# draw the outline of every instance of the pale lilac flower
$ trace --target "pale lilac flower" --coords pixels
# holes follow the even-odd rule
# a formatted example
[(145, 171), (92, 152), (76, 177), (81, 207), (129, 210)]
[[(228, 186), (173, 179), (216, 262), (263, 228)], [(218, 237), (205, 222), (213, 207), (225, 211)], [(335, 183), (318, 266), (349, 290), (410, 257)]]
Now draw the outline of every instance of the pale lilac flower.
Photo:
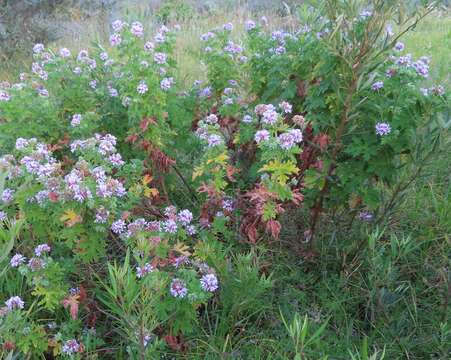
[(101, 207), (96, 211), (95, 218), (95, 223), (106, 223), (106, 220), (107, 222), (109, 216), (109, 212), (106, 208), (102, 207)]
[(201, 97), (205, 97), (206, 98), (211, 96), (212, 94), (212, 88), (208, 86), (208, 87), (203, 88), (199, 93), (200, 98)]
[(445, 90), (444, 86), (440, 85), (436, 86), (434, 86), (429, 89), (433, 94), (439, 96), (443, 96), (445, 94)]
[(211, 134), (213, 135), (209, 135), (207, 140), (208, 142), (208, 147), (212, 147), (217, 146), (223, 143), (223, 141), (222, 137), (216, 134)]
[(285, 101), (284, 101), (280, 103), (279, 106), (284, 112), (284, 113), (288, 114), (292, 112), (292, 105), (289, 103)]
[(73, 127), (80, 125), (82, 119), (82, 115), (80, 114), (75, 114), (72, 116), (71, 125)]
[(258, 144), (264, 141), (268, 141), (270, 136), (269, 131), (265, 130), (260, 130), (256, 132), (254, 138), (257, 144)]
[(24, 301), (18, 296), (14, 296), (5, 301), (5, 304), (9, 311), (11, 311), (15, 309), (23, 309), (24, 307)]
[(299, 129), (292, 129), (288, 132), (292, 135), (295, 142), (295, 143), (299, 143), (302, 142), (303, 138), (303, 135), (301, 130)]
[(262, 121), (266, 124), (270, 125), (274, 125), (277, 122), (278, 118), (278, 114), (275, 110), (269, 109), (264, 112), (263, 115)]
[(120, 234), (124, 232), (126, 229), (126, 225), (124, 220), (120, 219), (116, 221), (111, 225), (111, 228), (112, 232), (116, 234)]
[(176, 216), (176, 211), (177, 211), (175, 206), (171, 205), (169, 206), (168, 206), (164, 209), (164, 213), (166, 217), (171, 218), (175, 218)]
[(146, 93), (148, 91), (148, 87), (146, 83), (143, 81), (142, 81), (138, 84), (137, 88), (137, 92), (142, 95)]
[(412, 64), (412, 65), (418, 74), (423, 77), (427, 78), (429, 73), (429, 68), (428, 64), (423, 61), (420, 60)]
[(165, 53), (157, 52), (154, 56), (154, 60), (156, 63), (161, 65), (166, 63), (167, 59), (167, 57)]
[(35, 258), (31, 258), (28, 263), (29, 268), (33, 271), (37, 271), (44, 268), (46, 264), (45, 263), (42, 259), (37, 258), (33, 257)]
[(108, 90), (111, 97), (118, 97), (119, 95), (118, 91), (116, 90), (118, 89), (113, 88), (109, 88)]
[(5, 101), (5, 102), (10, 100), (10, 95), (5, 91), (1, 91), (0, 89), (0, 101)]
[(219, 286), (219, 283), (217, 278), (214, 274), (210, 273), (210, 274), (203, 275), (200, 280), (201, 286), (204, 291), (213, 292), (217, 290)]
[(51, 251), (51, 249), (49, 245), (45, 243), (37, 246), (34, 250), (35, 254), (37, 257), (41, 257), (43, 253), (47, 253)]
[(215, 114), (211, 114), (207, 116), (205, 120), (206, 123), (212, 125), (217, 124), (218, 120), (218, 118)]
[(153, 51), (155, 46), (154, 45), (152, 42), (148, 41), (144, 44), (144, 49), (149, 52), (152, 52)]
[(89, 55), (88, 51), (83, 49), (84, 50), (81, 50), (77, 56), (77, 60), (79, 61), (83, 61), (87, 60), (87, 59)]
[(116, 47), (114, 46), (118, 46), (122, 42), (122, 38), (120, 34), (114, 33), (116, 34), (112, 34), (109, 39), (111, 46)]
[(128, 107), (131, 104), (132, 100), (130, 97), (125, 96), (122, 100), (122, 104), (124, 107)]
[(223, 199), (222, 202), (222, 207), (224, 211), (231, 212), (234, 210), (234, 203), (233, 199)]
[(144, 32), (144, 28), (142, 24), (141, 23), (136, 21), (131, 24), (131, 26), (130, 30), (133, 35), (137, 37), (142, 37)]
[(201, 41), (207, 41), (212, 38), (215, 37), (215, 34), (211, 32), (207, 32), (207, 33), (201, 35), (200, 38)]
[(196, 130), (196, 132), (195, 133), (198, 138), (202, 140), (207, 140), (208, 138), (208, 130), (206, 128), (200, 127)]
[(120, 20), (116, 20), (111, 23), (114, 32), (120, 32), (127, 24), (124, 22)]
[(39, 96), (44, 97), (48, 97), (49, 95), (49, 94), (48, 90), (44, 88), (40, 88), (39, 90), (38, 88), (38, 92)]
[(295, 144), (294, 136), (290, 133), (283, 133), (278, 136), (278, 142), (281, 148), (285, 150), (288, 150), (292, 148)]
[(96, 89), (97, 85), (97, 81), (96, 80), (92, 80), (89, 82), (89, 86), (93, 89)]
[(2, 222), (6, 220), (7, 219), (7, 215), (6, 212), (2, 211), (0, 211), (0, 222)]
[(116, 167), (120, 167), (126, 163), (122, 160), (122, 159), (121, 155), (118, 153), (116, 153), (109, 156), (108, 160), (112, 165)]
[(374, 216), (371, 212), (367, 211), (361, 211), (359, 214), (359, 218), (361, 221), (370, 222), (373, 220)]
[(275, 48), (274, 51), (275, 54), (280, 55), (284, 54), (286, 52), (286, 48), (283, 46), (279, 46)]
[(160, 85), (161, 89), (165, 91), (170, 89), (171, 88), (174, 81), (172, 77), (170, 78), (165, 78), (161, 80)]
[(189, 225), (186, 227), (186, 231), (188, 235), (192, 236), (196, 234), (197, 232), (197, 231), (194, 225)]
[(399, 57), (395, 62), (398, 65), (410, 66), (412, 57), (411, 54), (407, 54), (407, 55)]
[(428, 96), (429, 94), (429, 89), (425, 88), (420, 88), (420, 92), (421, 92), (423, 96)]
[(17, 138), (16, 141), (15, 146), (16, 150), (22, 150), (26, 148), (29, 144), (28, 140), (23, 138)]
[(10, 203), (13, 199), (14, 193), (15, 191), (13, 189), (5, 188), (3, 192), (1, 198), (2, 202), (6, 203)]
[(44, 49), (44, 45), (40, 43), (38, 43), (33, 46), (33, 52), (36, 54), (40, 54)]
[(163, 222), (163, 231), (168, 233), (173, 234), (177, 232), (177, 225), (175, 221), (171, 219), (170, 219)]
[(391, 24), (388, 24), (386, 27), (386, 32), (387, 36), (391, 37), (392, 36), (394, 35), (393, 29)]
[(376, 133), (378, 135), (382, 136), (387, 135), (391, 132), (391, 128), (389, 124), (387, 123), (377, 123), (375, 127)]
[(65, 48), (61, 48), (59, 51), (60, 56), (63, 58), (70, 57), (71, 55), (71, 53), (69, 49)]
[(405, 47), (404, 43), (400, 42), (397, 42), (394, 47), (395, 50), (398, 51), (403, 51)]
[(189, 260), (187, 256), (180, 256), (176, 258), (175, 258), (173, 262), (174, 266), (177, 268), (184, 265), (189, 264)]
[(251, 123), (253, 120), (252, 116), (248, 115), (246, 115), (244, 116), (242, 121), (245, 123)]
[(371, 87), (371, 88), (373, 91), (377, 91), (383, 88), (384, 84), (383, 81), (378, 81), (374, 83), (373, 83)]
[(16, 254), (11, 258), (10, 262), (10, 266), (15, 268), (19, 266), (25, 262), (26, 260), (26, 258), (21, 254)]
[(182, 223), (182, 224), (186, 226), (186, 225), (190, 224), (193, 218), (193, 216), (192, 212), (187, 209), (184, 209), (178, 213), (178, 221)]
[(99, 56), (102, 61), (106, 61), (109, 57), (108, 53), (106, 52), (101, 52), (99, 55)]
[(225, 95), (229, 95), (233, 93), (233, 89), (228, 87), (226, 88), (224, 88), (223, 92)]
[(223, 29), (226, 31), (232, 31), (233, 27), (233, 24), (231, 23), (227, 23), (223, 25)]
[(142, 267), (136, 267), (137, 276), (138, 278), (142, 278), (146, 275), (154, 270), (151, 264), (147, 263)]
[(176, 278), (172, 280), (170, 287), (170, 291), (171, 295), (177, 298), (185, 298), (188, 293), (185, 282), (179, 279)]
[(158, 43), (164, 43), (166, 40), (166, 38), (164, 34), (165, 33), (159, 32), (154, 36), (154, 41)]
[(80, 350), (80, 345), (75, 338), (70, 340), (68, 340), (63, 344), (62, 348), (62, 352), (66, 354), (67, 355), (72, 355), (79, 352)]
[(235, 101), (231, 98), (226, 98), (224, 101), (224, 105), (232, 105), (234, 102)]
[(161, 226), (159, 221), (150, 221), (147, 223), (146, 230), (146, 231), (155, 232), (160, 232), (161, 230)]
[(81, 67), (78, 66), (73, 69), (73, 73), (76, 75), (80, 75), (82, 72), (82, 71)]
[(236, 44), (231, 41), (228, 41), (227, 45), (224, 47), (224, 51), (233, 54), (238, 54), (242, 52), (243, 50), (244, 49), (240, 46)]
[(97, 65), (96, 60), (94, 59), (87, 59), (86, 61), (90, 69), (92, 70), (96, 69)]
[(372, 11), (371, 11), (367, 9), (365, 10), (364, 10), (360, 13), (360, 17), (363, 19), (367, 19), (367, 18), (372, 16)]
[(250, 31), (256, 28), (256, 23), (252, 20), (247, 20), (245, 23), (245, 29), (246, 31)]

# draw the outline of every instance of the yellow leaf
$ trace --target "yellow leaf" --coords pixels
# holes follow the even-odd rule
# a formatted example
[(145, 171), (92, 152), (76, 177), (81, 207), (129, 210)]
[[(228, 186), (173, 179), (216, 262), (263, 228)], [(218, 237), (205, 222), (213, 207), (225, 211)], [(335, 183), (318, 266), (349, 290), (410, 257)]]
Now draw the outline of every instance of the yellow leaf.
[(155, 188), (145, 188), (144, 193), (145, 196), (148, 197), (156, 197), (159, 193), (157, 189)]
[(197, 177), (202, 176), (203, 172), (203, 169), (199, 167), (195, 169), (192, 175), (192, 180), (195, 180)]
[(76, 213), (72, 210), (66, 210), (62, 216), (60, 217), (60, 221), (65, 222), (65, 224), (67, 227), (71, 227), (78, 223), (79, 223), (82, 221), (82, 217)]
[(224, 164), (229, 157), (228, 156), (226, 152), (223, 152), (215, 158), (207, 160), (207, 164), (216, 163), (220, 164)]
[(189, 252), (189, 248), (186, 244), (179, 242), (176, 243), (178, 244), (175, 244), (173, 249), (179, 253), (187, 257), (191, 255), (190, 250)]

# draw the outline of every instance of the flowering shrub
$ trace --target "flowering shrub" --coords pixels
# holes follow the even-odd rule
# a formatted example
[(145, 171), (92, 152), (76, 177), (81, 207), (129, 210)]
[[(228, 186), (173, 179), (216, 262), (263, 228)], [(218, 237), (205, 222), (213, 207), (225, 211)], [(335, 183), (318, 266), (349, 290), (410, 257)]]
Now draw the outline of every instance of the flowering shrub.
[[(227, 23), (200, 36), (206, 79), (196, 81), (190, 89), (183, 89), (173, 51), (177, 26), (172, 30), (162, 25), (152, 37), (140, 22), (113, 21), (109, 44), (84, 50), (75, 55), (67, 47), (54, 51), (41, 44), (34, 45), (31, 72), (21, 74), (18, 84), (2, 83), (0, 90), (0, 139), (2, 146), (0, 161), (0, 233), (6, 253), (0, 261), (9, 261), (5, 273), (21, 285), (8, 294), (0, 311), (0, 340), (4, 350), (39, 357), (50, 355), (78, 359), (111, 343), (132, 358), (146, 359), (168, 349), (186, 351), (186, 340), (202, 324), (203, 314), (212, 305), (232, 314), (228, 320), (217, 319), (226, 337), (237, 331), (240, 316), (252, 317), (252, 306), (272, 283), (244, 257), (230, 258), (226, 247), (236, 245), (236, 239), (257, 243), (267, 233), (275, 239), (281, 237), (283, 214), (293, 208), (303, 208), (310, 216), (309, 224), (300, 224), (307, 242), (313, 240), (322, 212), (343, 210), (371, 223), (382, 204), (381, 185), (396, 185), (401, 168), (418, 161), (429, 140), (436, 141), (443, 131), (437, 116), (446, 105), (447, 94), (441, 85), (420, 88), (429, 71), (429, 58), (412, 59), (388, 23), (394, 5), (381, 4), (369, 10), (329, 8), (322, 15), (306, 7), (302, 13), (306, 18), (294, 33), (285, 30), (267, 31), (268, 19), (245, 21), (242, 38), (235, 37), (233, 23)], [(235, 309), (234, 300), (239, 298), (241, 309)], [(400, 24), (401, 32), (410, 25)]]

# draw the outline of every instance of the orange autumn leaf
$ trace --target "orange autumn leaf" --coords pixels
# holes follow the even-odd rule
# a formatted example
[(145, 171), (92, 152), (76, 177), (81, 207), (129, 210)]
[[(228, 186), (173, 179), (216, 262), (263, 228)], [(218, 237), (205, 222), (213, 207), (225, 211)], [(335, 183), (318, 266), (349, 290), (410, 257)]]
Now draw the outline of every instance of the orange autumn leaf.
[(147, 188), (144, 190), (144, 194), (145, 196), (150, 198), (151, 197), (155, 197), (159, 195), (159, 191), (155, 188)]

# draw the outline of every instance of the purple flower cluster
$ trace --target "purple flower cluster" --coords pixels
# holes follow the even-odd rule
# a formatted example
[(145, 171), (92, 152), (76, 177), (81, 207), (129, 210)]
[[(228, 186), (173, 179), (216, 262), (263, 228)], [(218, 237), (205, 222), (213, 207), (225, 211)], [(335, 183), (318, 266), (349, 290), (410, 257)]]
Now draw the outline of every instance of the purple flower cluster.
[(161, 80), (160, 84), (160, 88), (165, 91), (169, 90), (172, 86), (174, 82), (174, 80), (171, 76), (170, 78), (165, 78)]
[(10, 266), (15, 268), (25, 263), (26, 259), (26, 257), (21, 254), (16, 254), (11, 258), (10, 262)]
[(210, 274), (203, 275), (200, 280), (202, 290), (209, 292), (213, 292), (216, 291), (219, 287), (219, 283), (217, 278), (215, 274), (210, 273)]
[(387, 135), (391, 132), (391, 128), (389, 124), (388, 123), (378, 122), (375, 127), (376, 133), (378, 135), (383, 136)]
[(145, 263), (144, 266), (140, 267), (136, 267), (137, 276), (138, 278), (142, 278), (149, 273), (150, 273), (154, 270), (151, 264), (147, 263)]
[(262, 143), (260, 142), (268, 141), (270, 137), (269, 131), (268, 131), (264, 129), (256, 132), (254, 138), (257, 144)]
[(18, 296), (14, 296), (5, 301), (5, 304), (8, 310), (11, 311), (15, 309), (23, 309), (24, 307), (24, 301)]
[(184, 281), (176, 278), (172, 280), (170, 287), (170, 292), (173, 297), (180, 298), (184, 298), (188, 295), (188, 290)]
[(76, 339), (72, 339), (65, 341), (62, 347), (62, 352), (67, 355), (72, 355), (79, 352), (81, 350), (81, 346), (80, 345), (77, 341)]
[(37, 246), (34, 250), (35, 254), (37, 257), (41, 257), (43, 253), (49, 253), (51, 250), (50, 246), (48, 244), (44, 243)]
[(374, 83), (373, 83), (371, 87), (371, 88), (373, 91), (377, 91), (383, 88), (384, 84), (383, 81), (378, 81)]

